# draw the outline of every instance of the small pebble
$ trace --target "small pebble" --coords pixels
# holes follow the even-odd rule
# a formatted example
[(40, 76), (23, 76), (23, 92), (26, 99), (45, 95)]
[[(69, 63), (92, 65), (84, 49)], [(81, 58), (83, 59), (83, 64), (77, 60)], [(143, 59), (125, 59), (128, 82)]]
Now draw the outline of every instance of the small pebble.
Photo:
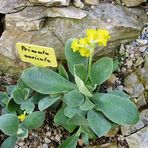
[(126, 72), (126, 68), (124, 67), (121, 68), (122, 73)]
[(107, 22), (110, 23), (111, 21), (111, 19), (107, 19)]
[(125, 140), (125, 137), (123, 135), (119, 135), (118, 140), (121, 141)]
[(59, 142), (61, 138), (58, 134), (57, 136), (56, 134), (55, 139), (58, 143)]
[(47, 144), (51, 142), (51, 140), (47, 138), (44, 138), (45, 142), (46, 144), (47, 142)]
[(123, 91), (124, 88), (123, 85), (119, 85), (118, 87), (117, 85), (117, 89)]
[(81, 139), (78, 140), (78, 145), (81, 146), (83, 146), (83, 140)]
[(146, 47), (141, 47), (140, 46), (139, 51), (144, 52), (146, 51)]
[(140, 44), (142, 45), (146, 45), (148, 42), (147, 40), (137, 39), (136, 41)]
[(46, 132), (46, 134), (49, 138), (51, 136), (51, 132), (49, 131), (50, 132)]
[(43, 144), (42, 147), (43, 148), (48, 148), (48, 145), (47, 144)]
[(133, 59), (134, 58), (134, 54), (132, 54), (134, 53), (130, 54), (130, 58)]
[(127, 63), (126, 63), (128, 68), (129, 68), (133, 65), (133, 61), (132, 60), (128, 60)]

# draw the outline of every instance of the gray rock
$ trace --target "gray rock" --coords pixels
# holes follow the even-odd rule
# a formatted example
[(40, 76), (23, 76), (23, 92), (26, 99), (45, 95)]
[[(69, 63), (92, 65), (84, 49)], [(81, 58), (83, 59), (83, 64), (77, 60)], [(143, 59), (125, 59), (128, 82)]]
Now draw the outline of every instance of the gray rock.
[(92, 5), (98, 5), (99, 4), (99, 0), (84, 0), (85, 4)]
[(148, 0), (119, 0), (121, 1), (117, 0), (116, 1), (117, 3), (121, 3), (120, 2), (125, 5), (129, 7), (137, 6), (147, 1)]
[[(145, 13), (142, 9), (138, 8), (131, 9), (120, 6), (113, 5), (109, 4), (99, 4), (94, 10), (90, 10), (88, 15), (82, 19), (79, 20), (75, 19), (66, 18), (62, 18), (60, 10), (67, 9), (65, 8), (51, 8), (50, 7), (51, 11), (47, 8), (45, 8), (49, 11), (43, 11), (44, 9), (43, 7), (32, 8), (32, 11), (26, 12), (19, 12), (19, 14), (15, 13), (15, 14), (6, 15), (6, 29), (3, 33), (2, 37), (0, 39), (0, 54), (4, 56), (14, 60), (14, 61), (18, 60), (18, 56), (15, 47), (16, 42), (21, 42), (34, 44), (44, 46), (50, 47), (54, 48), (58, 59), (64, 59), (64, 46), (67, 40), (72, 37), (80, 37), (84, 36), (86, 29), (91, 28), (101, 28), (108, 29), (110, 33), (111, 37), (110, 41), (107, 47), (103, 48), (98, 48), (95, 53), (96, 58), (101, 54), (109, 54), (117, 48), (121, 43), (125, 43), (135, 39), (140, 34), (141, 30), (147, 19), (147, 17)], [(19, 29), (21, 25), (18, 25), (18, 22), (23, 22), (30, 21), (28, 22), (39, 20), (44, 18), (48, 13), (48, 17), (45, 22), (43, 28), (38, 31), (25, 32)], [(53, 10), (57, 10), (54, 15), (58, 16), (58, 18), (51, 18), (50, 12)], [(82, 17), (79, 13), (75, 13), (76, 11), (79, 12), (79, 9), (75, 8), (75, 11), (71, 17), (75, 14)], [(108, 24), (107, 19), (111, 20)], [(70, 13), (68, 10), (65, 12)], [(22, 11), (26, 11), (25, 9)], [(36, 13), (33, 11), (37, 11)], [(139, 18), (137, 21), (137, 17)], [(26, 8), (28, 10), (30, 9)], [(59, 9), (59, 15), (58, 11)], [(80, 13), (83, 14), (85, 13)]]
[(74, 7), (72, 6), (68, 6), (70, 7), (60, 7), (62, 8), (54, 7), (50, 8), (46, 10), (46, 17), (53, 17), (51, 18), (58, 17), (66, 18), (77, 19), (81, 19), (87, 16), (88, 12)]
[(6, 27), (8, 28), (12, 27), (16, 27), (24, 31), (27, 31), (40, 30), (43, 25), (45, 18), (49, 17), (53, 18), (56, 17), (71, 18), (76, 19), (80, 19), (84, 18), (87, 14), (87, 12), (83, 10), (76, 8), (72, 6), (66, 7), (53, 7), (49, 8), (42, 6), (36, 6), (32, 7), (28, 7), (17, 13), (7, 14), (6, 17)]
[(33, 31), (40, 30), (42, 27), (44, 23), (44, 20), (46, 19), (41, 19), (39, 20), (38, 20), (27, 22), (28, 21), (24, 22), (18, 22), (16, 23), (16, 27), (24, 31)]
[(146, 55), (145, 53), (144, 67), (140, 69), (140, 73), (143, 80), (144, 85), (146, 90), (148, 90), (148, 52)]
[(145, 90), (143, 85), (141, 81), (140, 83), (140, 81), (135, 73), (131, 73), (131, 74), (126, 77), (125, 77), (124, 81), (125, 89), (131, 96), (132, 97), (139, 97), (143, 92)]
[(0, 13), (7, 14), (21, 11), (22, 10), (28, 6), (33, 6), (33, 5), (37, 6), (38, 5), (53, 6), (68, 6), (70, 1), (71, 0), (1, 0), (0, 5)]
[(125, 125), (127, 126), (122, 126), (121, 129), (123, 135), (126, 136), (126, 141), (127, 141), (130, 148), (148, 148), (148, 125), (147, 127), (148, 123), (148, 109), (147, 109), (143, 111), (142, 111), (140, 115), (140, 121), (135, 125), (129, 126)]
[(74, 6), (78, 8), (82, 8), (80, 9), (84, 8), (84, 3), (80, 0), (74, 0), (73, 3)]
[(70, 1), (71, 0), (28, 0), (32, 3), (36, 5), (39, 4), (41, 4), (47, 6), (68, 6)]
[(12, 13), (23, 10), (26, 6), (30, 5), (30, 2), (27, 0), (1, 0), (0, 3), (0, 13), (4, 14), (11, 13)]

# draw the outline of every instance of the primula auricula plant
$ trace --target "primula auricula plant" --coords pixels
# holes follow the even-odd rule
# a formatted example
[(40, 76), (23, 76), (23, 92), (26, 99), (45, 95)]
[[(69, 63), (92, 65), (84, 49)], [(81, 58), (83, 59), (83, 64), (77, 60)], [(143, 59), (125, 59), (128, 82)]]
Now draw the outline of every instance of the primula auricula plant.
[[(99, 92), (99, 86), (110, 77), (113, 71), (113, 59), (108, 57), (104, 57), (93, 63), (92, 60), (94, 52), (97, 46), (106, 46), (107, 43), (110, 37), (108, 31), (99, 29), (97, 30), (91, 29), (86, 31), (86, 37), (79, 39), (76, 38), (68, 40), (65, 46), (65, 54), (67, 61), (68, 71), (60, 64), (58, 68), (58, 72), (53, 71), (48, 68), (33, 67), (25, 70), (17, 84), (14, 88), (8, 91), (8, 94), (4, 93), (0, 93), (0, 102), (4, 109), (2, 115), (0, 117), (0, 129), (6, 134), (10, 136), (2, 145), (2, 148), (14, 145), (17, 139), (27, 137), (28, 131), (30, 129), (37, 128), (43, 124), (45, 117), (44, 109), (59, 105), (58, 110), (54, 118), (55, 125), (63, 126), (72, 135), (62, 143), (58, 148), (75, 148), (78, 140), (80, 136), (85, 144), (89, 144), (89, 139), (93, 139), (107, 134), (113, 127), (128, 124), (135, 124), (139, 119), (138, 110), (127, 94), (119, 90), (114, 90), (107, 93)], [(35, 111), (35, 105), (37, 104), (40, 111)]]

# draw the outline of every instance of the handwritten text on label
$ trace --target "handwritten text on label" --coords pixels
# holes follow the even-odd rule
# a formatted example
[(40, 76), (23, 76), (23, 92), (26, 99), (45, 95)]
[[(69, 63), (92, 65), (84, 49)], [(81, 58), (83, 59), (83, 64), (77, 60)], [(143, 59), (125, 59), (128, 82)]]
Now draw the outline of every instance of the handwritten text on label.
[(51, 66), (52, 67), (57, 67), (57, 62), (54, 50), (55, 49), (47, 47), (32, 45), (30, 44), (18, 43), (17, 42), (16, 47), (18, 50), (20, 57), (22, 61), (32, 63), (34, 65), (41, 67)]

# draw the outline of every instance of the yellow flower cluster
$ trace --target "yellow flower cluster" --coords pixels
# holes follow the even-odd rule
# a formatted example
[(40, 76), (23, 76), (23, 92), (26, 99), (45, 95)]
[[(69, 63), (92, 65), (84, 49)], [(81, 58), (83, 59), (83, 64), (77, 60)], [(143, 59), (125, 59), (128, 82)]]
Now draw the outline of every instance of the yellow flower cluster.
[(79, 51), (80, 55), (85, 57), (89, 57), (92, 53), (97, 44), (99, 45), (97, 46), (106, 46), (107, 43), (110, 38), (109, 34), (107, 30), (98, 29), (98, 30), (93, 29), (89, 29), (86, 31), (86, 35), (88, 35), (84, 38), (78, 39), (77, 38), (73, 40), (71, 47), (73, 51), (74, 52)]
[(20, 114), (22, 115), (18, 116), (18, 118), (21, 122), (25, 119), (27, 115), (25, 114)]

